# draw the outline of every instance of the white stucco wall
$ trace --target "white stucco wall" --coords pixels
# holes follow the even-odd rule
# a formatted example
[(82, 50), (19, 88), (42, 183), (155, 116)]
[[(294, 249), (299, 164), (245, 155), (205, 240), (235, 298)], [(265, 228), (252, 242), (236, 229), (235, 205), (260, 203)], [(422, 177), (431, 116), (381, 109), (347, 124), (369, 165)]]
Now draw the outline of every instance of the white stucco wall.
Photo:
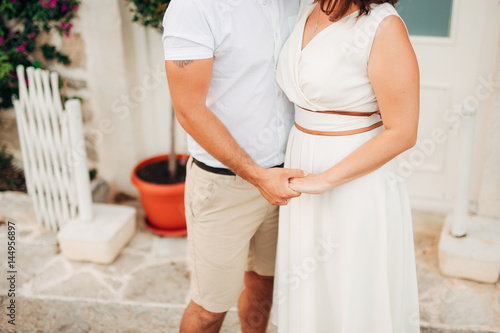
[[(92, 97), (90, 101), (93, 114), (91, 123), (86, 126), (87, 137), (91, 140), (98, 156), (97, 168), (100, 175), (110, 182), (113, 192), (122, 191), (133, 195), (138, 194), (130, 181), (131, 172), (139, 160), (159, 154), (167, 154), (170, 146), (170, 101), (164, 66), (160, 33), (133, 22), (127, 2), (122, 0), (110, 0), (106, 1), (88, 0), (82, 6), (80, 12), (84, 33), (88, 63), (87, 68), (89, 90)], [(177, 134), (177, 149), (181, 152), (185, 151), (185, 136), (180, 129)]]
[(121, 112), (113, 109), (113, 105), (127, 89), (128, 72), (125, 62), (126, 55), (124, 51), (122, 40), (122, 23), (119, 4), (118, 0), (101, 1), (97, 0), (89, 0), (82, 3), (79, 14), (85, 32), (83, 36), (86, 46), (87, 60), (88, 87), (91, 95), (90, 104), (93, 114), (92, 120), (86, 127), (86, 132), (93, 142), (98, 156), (97, 170), (101, 176), (110, 182), (113, 190), (130, 190), (130, 171), (134, 164), (135, 139), (130, 112)]
[(487, 125), (484, 129), (486, 131), (485, 150), (485, 159), (484, 166), (481, 171), (482, 173), (478, 204), (478, 214), (481, 215), (500, 218), (500, 48), (497, 53), (497, 63), (495, 71), (492, 77), (492, 86), (495, 90), (495, 92), (490, 100), (489, 115)]

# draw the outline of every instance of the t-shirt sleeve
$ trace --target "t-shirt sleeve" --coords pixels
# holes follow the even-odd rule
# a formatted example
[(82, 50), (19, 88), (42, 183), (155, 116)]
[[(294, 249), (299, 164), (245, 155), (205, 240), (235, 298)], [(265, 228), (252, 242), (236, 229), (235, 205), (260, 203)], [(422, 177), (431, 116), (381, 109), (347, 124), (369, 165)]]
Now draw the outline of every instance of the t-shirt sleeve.
[(162, 38), (165, 60), (191, 60), (212, 58), (214, 53), (214, 39), (210, 25), (206, 16), (206, 11), (198, 1), (194, 0), (172, 0), (164, 15), (163, 24), (164, 30)]

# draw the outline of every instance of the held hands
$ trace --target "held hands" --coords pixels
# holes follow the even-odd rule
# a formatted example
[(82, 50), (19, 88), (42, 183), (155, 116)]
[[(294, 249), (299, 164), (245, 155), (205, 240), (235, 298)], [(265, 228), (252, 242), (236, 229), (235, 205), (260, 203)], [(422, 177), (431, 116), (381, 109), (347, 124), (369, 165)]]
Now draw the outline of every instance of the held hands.
[(286, 205), (291, 198), (298, 197), (301, 193), (293, 190), (289, 185), (291, 179), (299, 179), (308, 175), (309, 174), (305, 171), (294, 169), (270, 168), (272, 169), (263, 169), (256, 182), (256, 186), (267, 201), (273, 205)]
[(289, 186), (294, 191), (302, 193), (315, 194), (321, 194), (329, 190), (328, 184), (323, 177), (319, 174), (308, 174), (307, 176), (299, 178), (294, 178), (290, 179)]

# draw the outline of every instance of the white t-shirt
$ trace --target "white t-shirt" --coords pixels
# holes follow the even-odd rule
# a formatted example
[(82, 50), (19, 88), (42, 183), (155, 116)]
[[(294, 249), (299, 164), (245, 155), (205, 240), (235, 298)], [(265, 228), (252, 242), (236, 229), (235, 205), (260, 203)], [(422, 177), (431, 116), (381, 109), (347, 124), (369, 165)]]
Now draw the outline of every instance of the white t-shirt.
[[(163, 19), (163, 42), (166, 60), (189, 60), (214, 58), (212, 76), (206, 102), (207, 107), (223, 122), (239, 145), (262, 167), (270, 167), (283, 163), (287, 138), (293, 122), (293, 106), (276, 83), (275, 72), (281, 48), (292, 30), (295, 23), (300, 0), (172, 0)], [(192, 137), (188, 136), (188, 147), (191, 155), (205, 164), (215, 167), (226, 167), (205, 151)]]

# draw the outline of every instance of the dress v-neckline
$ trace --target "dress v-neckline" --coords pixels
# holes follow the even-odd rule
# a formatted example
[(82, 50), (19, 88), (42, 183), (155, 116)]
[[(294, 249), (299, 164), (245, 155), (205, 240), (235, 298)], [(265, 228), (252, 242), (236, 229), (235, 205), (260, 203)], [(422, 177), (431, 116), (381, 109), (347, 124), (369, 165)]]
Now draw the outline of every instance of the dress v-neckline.
[(359, 12), (359, 9), (348, 14), (336, 21), (331, 23), (323, 29), (318, 32), (317, 33), (307, 44), (303, 46), (305, 33), (305, 30), (309, 17), (314, 10), (318, 4), (316, 4), (312, 9), (306, 16), (301, 30), (303, 32), (302, 33), (299, 46), (301, 54), (306, 48), (310, 43), (325, 31), (336, 23), (340, 22), (354, 14)]

